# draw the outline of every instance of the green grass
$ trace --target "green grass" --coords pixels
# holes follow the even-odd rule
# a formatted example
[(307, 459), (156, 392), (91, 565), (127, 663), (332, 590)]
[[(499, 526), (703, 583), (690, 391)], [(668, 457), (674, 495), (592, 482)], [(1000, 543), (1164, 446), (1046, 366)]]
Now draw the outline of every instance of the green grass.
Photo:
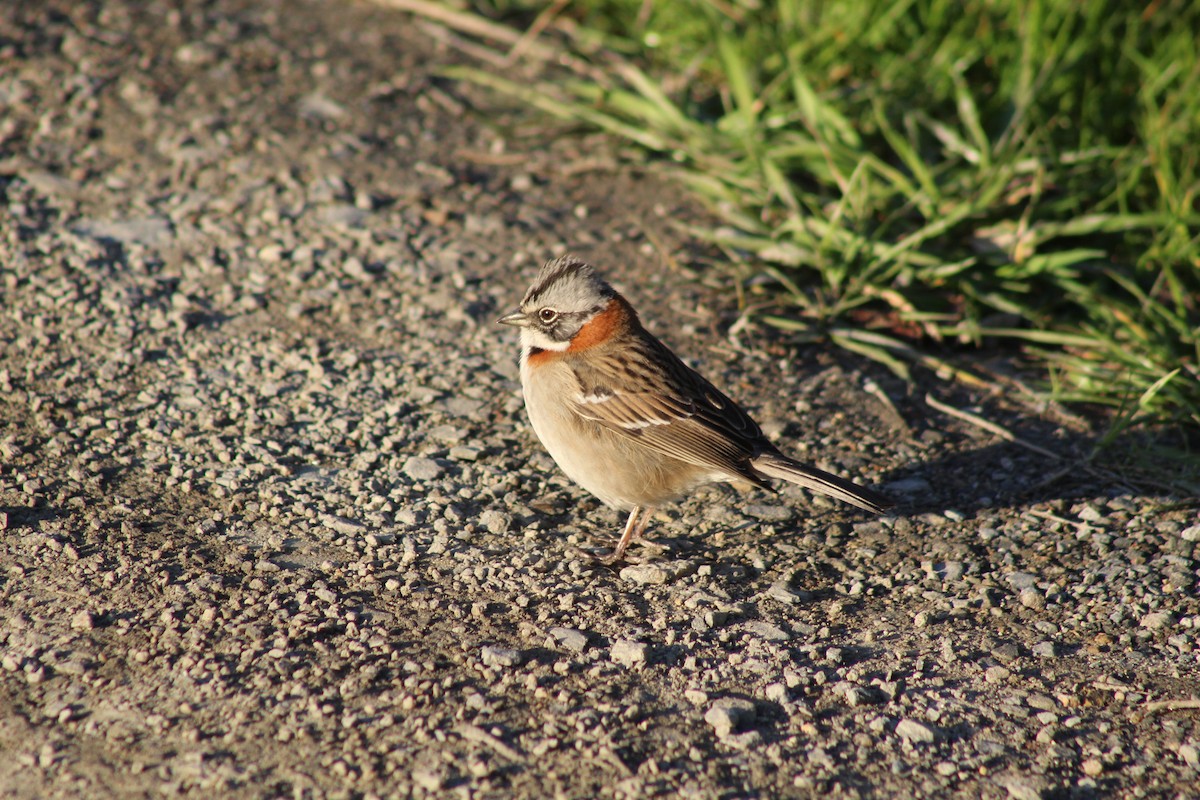
[[(545, 112), (609, 131), (661, 157), (723, 223), (692, 232), (726, 252), (734, 280), (771, 276), (765, 323), (819, 332), (906, 375), (911, 363), (937, 363), (957, 346), (1008, 341), (1043, 366), (1046, 388), (1056, 399), (1118, 408), (1111, 434), (1142, 424), (1200, 427), (1200, 112), (1200, 4), (1185, 0), (1144, 3), (1085, 3), (1076, 1), (843, 0), (832, 2), (725, 0), (583, 0), (563, 5), (542, 41), (571, 51), (579, 68), (535, 85), (517, 83), (488, 70), (460, 70), (455, 73), (522, 99)], [(530, 6), (495, 6), (476, 9), (512, 21)]]

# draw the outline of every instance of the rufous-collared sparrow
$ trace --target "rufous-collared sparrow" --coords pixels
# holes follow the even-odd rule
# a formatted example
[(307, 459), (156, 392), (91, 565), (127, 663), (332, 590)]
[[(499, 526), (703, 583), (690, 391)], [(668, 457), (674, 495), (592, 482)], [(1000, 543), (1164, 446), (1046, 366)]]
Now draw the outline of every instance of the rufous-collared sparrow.
[(797, 462), (779, 452), (745, 411), (692, 369), (643, 327), (634, 308), (586, 263), (569, 255), (546, 262), (517, 310), (497, 322), (521, 328), (520, 373), (526, 409), (535, 432), (563, 472), (610, 507), (630, 513), (622, 535), (608, 562), (621, 561), (630, 543), (643, 534), (656, 507), (680, 498), (702, 484), (721, 481), (746, 482), (768, 489), (767, 478), (782, 479), (877, 513), (892, 505), (885, 497), (843, 478)]

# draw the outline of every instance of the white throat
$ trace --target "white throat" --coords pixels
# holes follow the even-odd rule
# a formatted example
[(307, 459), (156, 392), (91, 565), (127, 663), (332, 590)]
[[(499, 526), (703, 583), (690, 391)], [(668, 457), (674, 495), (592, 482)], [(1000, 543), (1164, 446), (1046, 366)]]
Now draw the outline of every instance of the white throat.
[(570, 341), (555, 341), (542, 332), (532, 328), (522, 328), (521, 333), (521, 344), (525, 352), (532, 348), (561, 352), (566, 351), (570, 346)]

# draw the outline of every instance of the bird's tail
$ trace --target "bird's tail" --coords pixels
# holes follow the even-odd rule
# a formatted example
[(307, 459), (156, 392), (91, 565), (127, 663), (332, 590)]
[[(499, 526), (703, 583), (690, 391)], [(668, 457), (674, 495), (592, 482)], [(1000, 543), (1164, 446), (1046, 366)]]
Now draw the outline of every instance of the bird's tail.
[(794, 461), (781, 454), (768, 453), (755, 458), (751, 463), (754, 470), (766, 476), (784, 480), (876, 513), (882, 513), (895, 504), (891, 500), (874, 491), (832, 474)]

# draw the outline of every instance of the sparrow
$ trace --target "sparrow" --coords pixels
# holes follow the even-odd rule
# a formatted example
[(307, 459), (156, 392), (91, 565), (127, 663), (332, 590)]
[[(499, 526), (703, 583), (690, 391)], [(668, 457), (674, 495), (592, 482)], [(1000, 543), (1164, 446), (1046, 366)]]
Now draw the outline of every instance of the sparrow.
[(780, 452), (745, 411), (677, 357), (667, 346), (644, 328), (634, 308), (586, 262), (569, 255), (546, 262), (516, 310), (496, 322), (521, 329), (520, 375), (525, 406), (535, 434), (565, 474), (604, 503), (629, 515), (619, 542), (605, 563), (621, 562), (630, 544), (643, 535), (655, 510), (711, 482), (745, 482), (770, 490), (768, 479), (781, 479), (879, 514), (893, 504), (884, 496), (838, 476), (798, 462)]

